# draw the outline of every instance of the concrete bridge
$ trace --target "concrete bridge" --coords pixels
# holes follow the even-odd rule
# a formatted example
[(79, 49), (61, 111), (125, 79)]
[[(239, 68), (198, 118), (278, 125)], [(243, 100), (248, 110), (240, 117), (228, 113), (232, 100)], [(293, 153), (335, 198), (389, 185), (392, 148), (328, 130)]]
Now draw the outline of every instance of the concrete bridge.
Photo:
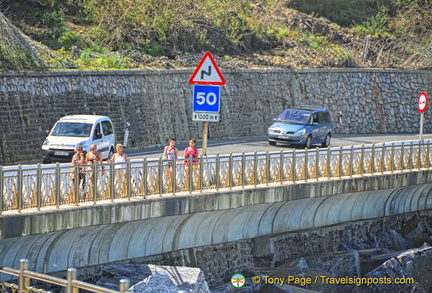
[[(337, 250), (344, 239), (353, 238), (364, 240), (371, 234), (388, 229), (399, 229), (404, 221), (415, 215), (428, 215), (432, 208), (430, 155), (428, 146), (407, 144), (408, 148), (393, 146), (391, 155), (383, 148), (373, 155), (362, 151), (354, 157), (362, 158), (361, 163), (349, 158), (344, 164), (349, 166), (343, 170), (331, 167), (338, 176), (321, 173), (319, 168), (300, 172), (323, 175), (302, 177), (298, 175), (296, 180), (274, 180), (259, 184), (240, 185), (221, 188), (162, 194), (150, 194), (145, 197), (129, 197), (112, 200), (86, 201), (75, 204), (40, 207), (4, 211), (0, 219), (1, 238), (0, 243), (0, 262), (2, 266), (18, 268), (20, 258), (30, 259), (30, 270), (43, 273), (62, 273), (70, 267), (78, 268), (78, 274), (83, 278), (94, 273), (103, 264), (114, 262), (139, 262), (200, 267), (212, 282), (218, 283), (230, 274), (254, 266), (259, 259), (274, 263), (281, 259), (303, 255)], [(366, 157), (382, 160), (380, 164), (369, 164)], [(303, 158), (303, 165), (307, 165), (310, 159)], [(349, 151), (353, 157), (355, 152), (352, 147)]]

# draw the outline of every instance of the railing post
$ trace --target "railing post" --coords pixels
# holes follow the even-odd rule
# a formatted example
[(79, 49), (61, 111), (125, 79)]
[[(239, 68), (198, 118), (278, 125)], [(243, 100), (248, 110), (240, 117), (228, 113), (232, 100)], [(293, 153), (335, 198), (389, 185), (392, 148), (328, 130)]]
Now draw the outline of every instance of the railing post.
[(319, 181), (319, 154), (320, 156), (319, 152), (319, 148), (317, 146), (316, 150), (315, 167), (315, 176), (317, 181)]
[(241, 171), (242, 181), (242, 187), (244, 190), (245, 182), (245, 153), (243, 150), (242, 155)]
[(27, 292), (28, 288), (30, 284), (30, 279), (26, 277), (25, 276), (25, 271), (28, 270), (29, 262), (27, 259), (20, 259), (20, 268), (18, 284), (19, 288), (18, 287), (18, 292), (21, 293)]
[(20, 214), (22, 209), (22, 205), (23, 195), (22, 197), (23, 176), (22, 165), (20, 164), (18, 168), (18, 174), (17, 191), (17, 199), (18, 207), (18, 211)]
[(266, 167), (266, 186), (269, 186), (270, 176), (270, 159), (269, 152), (267, 149), (266, 154), (266, 165), (265, 163)]
[(77, 270), (74, 268), (68, 268), (67, 273), (67, 282), (66, 293), (78, 293), (78, 288), (74, 287), (72, 283), (73, 281), (77, 279)]
[(381, 173), (384, 174), (385, 170), (385, 146), (387, 145), (383, 144), (382, 145), (382, 149), (381, 164)]
[(338, 162), (339, 166), (339, 178), (342, 178), (343, 167), (342, 166), (342, 146), (340, 146), (339, 153), (339, 158)]
[(390, 158), (391, 156), (390, 162), (391, 166), (390, 171), (391, 169), (391, 173), (394, 173), (395, 169), (394, 157), (395, 151), (395, 146), (393, 141), (392, 143), (391, 150), (391, 154)]
[(375, 166), (375, 143), (373, 143), (372, 146), (371, 162), (371, 172), (372, 176), (374, 174)]
[(331, 151), (330, 147), (327, 147), (327, 158), (326, 162), (327, 178), (330, 179), (332, 174), (331, 173)]
[(56, 192), (55, 198), (56, 196), (56, 208), (59, 209), (60, 207), (60, 202), (61, 184), (61, 169), (60, 164), (58, 161), (56, 164), (56, 184), (55, 188)]
[(164, 177), (163, 162), (163, 158), (161, 157), (159, 157), (158, 165), (158, 169), (159, 177), (158, 175), (159, 181), (158, 183), (159, 187), (159, 196), (162, 197), (163, 191), (163, 181)]
[(280, 165), (279, 163), (280, 169), (280, 173), (279, 171), (280, 177), (280, 181), (281, 185), (283, 184), (284, 180), (284, 166), (283, 162), (284, 164), (283, 155), (283, 150), (281, 150), (280, 153)]
[[(81, 182), (80, 173), (81, 168), (78, 167), (80, 167), (78, 164), (73, 167), (73, 177), (71, 187), (72, 196), (68, 198), (68, 203), (75, 203), (78, 207), (78, 198), (80, 198), (81, 194), (79, 188)], [(42, 175), (38, 174), (38, 178), (39, 177)]]
[(204, 158), (202, 154), (199, 159), (199, 182), (200, 192), (204, 191), (203, 190), (203, 175), (204, 167), (203, 169), (204, 163)]
[(419, 142), (419, 146), (417, 156), (417, 169), (420, 170), (422, 165), (422, 161), (421, 157), (422, 159), (421, 152), (421, 145), (422, 147), (423, 140), (420, 140)]
[(172, 195), (175, 196), (177, 186), (176, 182), (177, 184), (177, 163), (176, 158), (173, 158), (172, 161), (172, 172), (170, 182), (172, 185)]
[(146, 199), (148, 194), (147, 177), (147, 158), (144, 158), (143, 165), (143, 176), (142, 180), (143, 184), (143, 188), (144, 194), (143, 198)]
[(413, 141), (411, 141), (410, 146), (410, 161), (409, 170), (412, 171), (413, 165)]
[(229, 174), (228, 178), (229, 182), (229, 188), (230, 190), (232, 189), (233, 173), (232, 175), (233, 167), (233, 155), (234, 154), (230, 153), (229, 158), (229, 166), (228, 170)]
[(4, 189), (4, 180), (3, 175), (4, 177), (3, 170), (3, 166), (0, 165), (0, 216), (2, 215), (4, 203), (4, 193), (3, 195)]
[(401, 147), (401, 159), (400, 157), (401, 165), (400, 163), (401, 167), (401, 170), (405, 170), (404, 157), (405, 150), (405, 146), (404, 142), (402, 142)]
[(111, 202), (114, 202), (116, 189), (115, 183), (116, 181), (115, 177), (119, 175), (117, 174), (116, 174), (114, 169), (115, 163), (114, 165), (114, 160), (111, 160), (109, 164), (109, 169), (110, 167), (109, 174), (109, 190), (110, 194)]
[(294, 184), (296, 181), (296, 166), (297, 162), (296, 151), (297, 150), (293, 149), (292, 166), (291, 170), (292, 174), (292, 180)]
[(354, 177), (353, 176), (354, 170), (354, 149), (353, 145), (351, 145), (350, 152), (349, 169), (350, 174), (350, 178)]
[(128, 292), (130, 285), (130, 281), (127, 279), (121, 279), (119, 282), (119, 289), (120, 293), (124, 293)]
[[(429, 155), (430, 149), (430, 142), (428, 142), (427, 145), (427, 151), (426, 166), (428, 170), (430, 167), (430, 153)], [(1, 214), (1, 209), (0, 212)], [(1, 175), (0, 177), (1, 179)]]
[(254, 166), (253, 170), (254, 174), (254, 186), (257, 187), (258, 177), (258, 162), (257, 151), (255, 151), (254, 154), (254, 162), (253, 166)]
[(188, 159), (188, 173), (187, 171), (189, 186), (189, 194), (191, 194), (193, 189), (193, 166), (192, 159), (190, 156)]
[(99, 164), (97, 162), (96, 164), (92, 164), (93, 173), (92, 176), (93, 177), (92, 180), (93, 198), (93, 204), (96, 205), (97, 203), (97, 186), (98, 178), (97, 173)]
[(131, 161), (129, 160), (127, 160), (126, 165), (126, 179), (127, 197), (130, 202), (132, 195), (132, 191), (131, 176), (132, 172), (131, 167)]
[(304, 167), (303, 172), (304, 176), (304, 180), (306, 183), (308, 179), (309, 159), (309, 149), (305, 148), (304, 155)]
[(42, 198), (41, 194), (43, 193), (41, 192), (42, 186), (42, 172), (41, 165), (42, 164), (38, 163), (37, 168), (36, 188), (36, 197), (37, 209), (39, 212), (41, 208)]
[(216, 184), (216, 191), (219, 191), (220, 172), (220, 159), (219, 152), (216, 156), (216, 169), (215, 173), (216, 172), (215, 176)]
[(364, 176), (365, 171), (364, 168), (364, 160), (365, 154), (364, 156), (365, 148), (365, 144), (363, 143), (361, 148), (361, 152), (359, 166), (359, 171), (361, 176)]

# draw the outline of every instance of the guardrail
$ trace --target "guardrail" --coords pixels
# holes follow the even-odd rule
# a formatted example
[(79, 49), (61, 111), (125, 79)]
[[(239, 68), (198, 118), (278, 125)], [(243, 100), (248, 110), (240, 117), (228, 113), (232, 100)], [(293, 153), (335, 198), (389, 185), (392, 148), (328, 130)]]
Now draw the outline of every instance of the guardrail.
[[(389, 172), (398, 172), (421, 168), (431, 168), (431, 141), (412, 141), (385, 143), (345, 147), (322, 148), (259, 153), (247, 153), (198, 157), (195, 162), (182, 159), (167, 161), (161, 159), (147, 160), (131, 160), (125, 165), (110, 163), (86, 166), (84, 169), (68, 164), (41, 165), (10, 167), (0, 167), (0, 212), (16, 210), (20, 212), (24, 209), (39, 209), (49, 206), (59, 207), (66, 204), (79, 205), (90, 202), (96, 204), (101, 201), (114, 201), (118, 199), (130, 199), (134, 197), (146, 198), (168, 194), (173, 196), (181, 192), (191, 193), (196, 191), (240, 188), (277, 183), (281, 184), (312, 180), (324, 180)], [(189, 172), (188, 165), (192, 166)]]
[(32, 292), (37, 293), (46, 293), (51, 292), (44, 289), (37, 288), (31, 285), (32, 283), (39, 282), (43, 282), (50, 285), (46, 286), (39, 285), (38, 287), (45, 287), (60, 286), (67, 293), (78, 293), (80, 289), (97, 293), (123, 293), (128, 292), (130, 284), (129, 279), (120, 279), (119, 286), (120, 291), (113, 290), (92, 284), (77, 280), (77, 271), (74, 267), (67, 270), (67, 280), (52, 276), (34, 272), (28, 270), (29, 263), (27, 259), (20, 259), (20, 270), (4, 267), (0, 267), (0, 273), (9, 275), (13, 281), (7, 282), (0, 282), (0, 292), (5, 293), (9, 292), (10, 293), (28, 293)]

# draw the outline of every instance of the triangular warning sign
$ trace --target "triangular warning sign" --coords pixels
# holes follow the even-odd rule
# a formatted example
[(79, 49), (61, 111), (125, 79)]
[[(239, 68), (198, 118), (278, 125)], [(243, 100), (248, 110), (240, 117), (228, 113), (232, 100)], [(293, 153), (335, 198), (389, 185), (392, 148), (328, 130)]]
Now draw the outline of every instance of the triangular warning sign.
[(206, 52), (189, 80), (190, 85), (191, 84), (224, 85), (226, 82), (217, 65), (216, 64), (214, 59), (210, 52)]

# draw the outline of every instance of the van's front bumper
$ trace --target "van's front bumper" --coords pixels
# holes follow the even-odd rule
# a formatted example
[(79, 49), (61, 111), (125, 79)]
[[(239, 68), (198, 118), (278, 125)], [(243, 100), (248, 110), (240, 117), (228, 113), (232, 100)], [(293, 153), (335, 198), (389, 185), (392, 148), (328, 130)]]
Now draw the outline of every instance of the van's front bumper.
[(292, 135), (294, 134), (286, 135), (278, 135), (270, 133), (268, 133), (268, 141), (275, 142), (277, 142), (289, 144), (294, 144), (298, 145), (305, 144), (307, 136), (308, 135)]
[(66, 150), (62, 149), (60, 150), (56, 150), (48, 149), (50, 150), (45, 150), (43, 153), (43, 163), (65, 162), (71, 162), (73, 156), (75, 152), (74, 150)]

